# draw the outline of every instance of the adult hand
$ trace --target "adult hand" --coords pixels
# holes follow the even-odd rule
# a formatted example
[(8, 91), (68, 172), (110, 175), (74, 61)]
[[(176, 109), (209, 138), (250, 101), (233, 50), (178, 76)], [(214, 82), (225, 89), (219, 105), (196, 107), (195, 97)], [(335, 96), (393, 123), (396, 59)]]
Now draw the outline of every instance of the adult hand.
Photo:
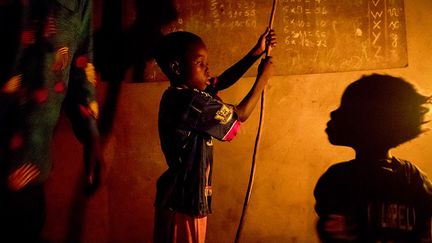
[(85, 173), (85, 195), (89, 196), (93, 195), (101, 186), (105, 184), (107, 175), (107, 166), (103, 157), (99, 142), (95, 141), (89, 145), (84, 147)]

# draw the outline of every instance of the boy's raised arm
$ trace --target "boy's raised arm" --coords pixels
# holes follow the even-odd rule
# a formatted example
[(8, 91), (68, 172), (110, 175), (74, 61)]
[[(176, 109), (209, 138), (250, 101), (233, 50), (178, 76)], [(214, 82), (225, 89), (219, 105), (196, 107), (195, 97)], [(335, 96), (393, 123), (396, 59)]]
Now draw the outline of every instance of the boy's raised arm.
[(244, 74), (259, 58), (264, 53), (266, 49), (266, 45), (268, 45), (268, 48), (273, 48), (276, 44), (276, 35), (273, 29), (266, 29), (264, 33), (259, 37), (258, 41), (254, 47), (241, 59), (236, 63), (225, 71), (218, 77), (218, 81), (215, 85), (217, 90), (222, 90), (228, 88), (241, 78)]
[(243, 99), (235, 108), (239, 120), (242, 122), (246, 121), (252, 112), (258, 101), (261, 94), (269, 80), (273, 74), (273, 66), (272, 62), (271, 57), (267, 57), (261, 61), (260, 65), (259, 65), (257, 78), (254, 84), (251, 89), (248, 93)]

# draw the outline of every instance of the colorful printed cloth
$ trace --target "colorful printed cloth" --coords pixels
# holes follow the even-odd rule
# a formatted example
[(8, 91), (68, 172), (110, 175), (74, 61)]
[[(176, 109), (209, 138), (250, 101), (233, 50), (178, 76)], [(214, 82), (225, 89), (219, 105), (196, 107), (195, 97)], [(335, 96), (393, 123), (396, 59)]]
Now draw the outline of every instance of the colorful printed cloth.
[(6, 70), (8, 74), (2, 73), (0, 83), (0, 160), (2, 164), (1, 169), (7, 171), (7, 177), (9, 188), (13, 190), (18, 190), (30, 183), (37, 183), (45, 180), (51, 168), (50, 151), (52, 134), (57, 122), (62, 107), (70, 119), (77, 137), (84, 143), (88, 140), (88, 136), (97, 132), (95, 120), (98, 114), (98, 108), (95, 98), (96, 77), (92, 63), (92, 24), (91, 20), (92, 8), (90, 0), (73, 1), (69, 0), (24, 0), (18, 5), (8, 7), (16, 13), (9, 16), (15, 18), (18, 29), (11, 29), (7, 27), (9, 23), (0, 23), (2, 37), (20, 41), (15, 50), (7, 52), (14, 54), (8, 56), (9, 60), (2, 59), (0, 70)]

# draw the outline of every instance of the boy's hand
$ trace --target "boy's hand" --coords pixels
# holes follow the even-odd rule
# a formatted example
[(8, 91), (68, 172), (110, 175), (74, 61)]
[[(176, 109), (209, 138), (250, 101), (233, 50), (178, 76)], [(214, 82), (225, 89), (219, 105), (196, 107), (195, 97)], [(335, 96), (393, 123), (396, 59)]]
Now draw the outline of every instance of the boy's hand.
[(270, 52), (276, 45), (276, 35), (274, 30), (272, 29), (267, 28), (264, 33), (260, 36), (257, 43), (253, 49), (253, 52), (252, 52), (254, 56), (262, 55), (266, 50), (267, 46), (268, 47)]
[(349, 225), (345, 216), (336, 214), (330, 214), (327, 219), (324, 223), (323, 225), (323, 229), (330, 238), (337, 240), (352, 241), (356, 239), (355, 235), (353, 235), (351, 231), (355, 228), (355, 225)]
[(258, 76), (260, 80), (265, 80), (265, 84), (273, 75), (274, 67), (273, 65), (272, 58), (270, 55), (269, 57), (265, 58), (262, 59), (261, 62), (258, 67)]

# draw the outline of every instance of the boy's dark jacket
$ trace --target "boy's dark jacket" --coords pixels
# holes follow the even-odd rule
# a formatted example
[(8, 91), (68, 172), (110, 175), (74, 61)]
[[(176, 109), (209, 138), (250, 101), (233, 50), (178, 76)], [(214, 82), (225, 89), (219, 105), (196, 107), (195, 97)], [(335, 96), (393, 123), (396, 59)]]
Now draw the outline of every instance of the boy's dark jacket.
[(157, 183), (156, 207), (169, 208), (193, 216), (205, 216), (211, 213), (211, 181), (213, 157), (213, 148), (212, 137), (223, 141), (233, 139), (240, 123), (232, 106), (223, 103), (217, 98), (214, 90), (210, 87), (204, 92), (194, 89), (174, 87), (170, 87), (164, 93), (161, 100), (159, 114), (159, 134), (162, 148), (169, 168), (159, 179)]

